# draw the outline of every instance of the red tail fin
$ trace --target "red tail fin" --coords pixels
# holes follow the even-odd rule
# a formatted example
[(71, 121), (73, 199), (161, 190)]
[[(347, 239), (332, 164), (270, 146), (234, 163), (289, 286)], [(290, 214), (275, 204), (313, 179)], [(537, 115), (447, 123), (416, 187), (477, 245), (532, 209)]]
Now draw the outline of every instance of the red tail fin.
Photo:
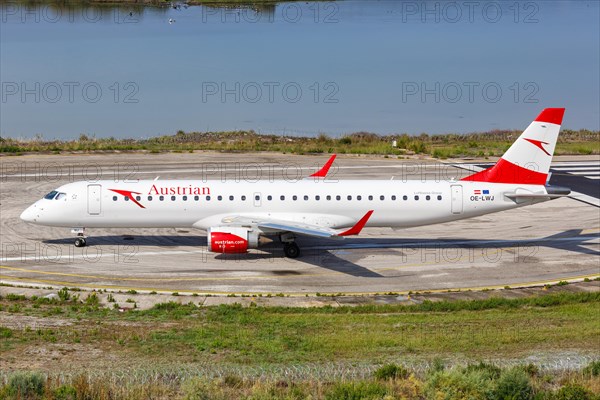
[(475, 181), (497, 183), (535, 184), (542, 185), (546, 183), (552, 157), (565, 110), (564, 108), (546, 108), (539, 115), (520, 136), (496, 164), (492, 167), (462, 179), (464, 181)]

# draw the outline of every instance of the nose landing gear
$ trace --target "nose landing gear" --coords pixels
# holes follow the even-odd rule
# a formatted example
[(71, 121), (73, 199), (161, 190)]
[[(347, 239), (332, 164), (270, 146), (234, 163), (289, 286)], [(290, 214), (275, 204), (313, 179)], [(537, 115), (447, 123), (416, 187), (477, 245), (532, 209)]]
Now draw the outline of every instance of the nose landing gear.
[(86, 245), (85, 228), (72, 228), (70, 232), (77, 235), (77, 237), (74, 242), (75, 247), (85, 247)]

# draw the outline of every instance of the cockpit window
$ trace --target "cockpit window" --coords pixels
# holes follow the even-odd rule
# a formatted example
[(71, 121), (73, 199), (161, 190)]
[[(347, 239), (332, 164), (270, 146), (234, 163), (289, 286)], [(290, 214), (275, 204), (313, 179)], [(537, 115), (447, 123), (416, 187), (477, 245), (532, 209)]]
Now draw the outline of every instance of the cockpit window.
[(60, 200), (65, 198), (66, 197), (66, 193), (64, 193), (60, 192), (55, 198), (55, 200)]
[(57, 191), (52, 191), (45, 196), (44, 195), (44, 199), (52, 200), (58, 193)]

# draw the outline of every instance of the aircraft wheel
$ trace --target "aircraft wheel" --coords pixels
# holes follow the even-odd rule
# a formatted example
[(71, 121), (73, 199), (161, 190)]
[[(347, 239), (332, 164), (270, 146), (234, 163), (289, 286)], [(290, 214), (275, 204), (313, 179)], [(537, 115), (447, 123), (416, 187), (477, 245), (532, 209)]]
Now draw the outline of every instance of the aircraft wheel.
[(85, 238), (77, 238), (74, 243), (75, 245), (75, 247), (82, 247), (86, 246), (86, 242)]
[(300, 254), (300, 249), (298, 245), (294, 242), (290, 243), (288, 243), (284, 245), (284, 252), (286, 257), (291, 258), (297, 258)]

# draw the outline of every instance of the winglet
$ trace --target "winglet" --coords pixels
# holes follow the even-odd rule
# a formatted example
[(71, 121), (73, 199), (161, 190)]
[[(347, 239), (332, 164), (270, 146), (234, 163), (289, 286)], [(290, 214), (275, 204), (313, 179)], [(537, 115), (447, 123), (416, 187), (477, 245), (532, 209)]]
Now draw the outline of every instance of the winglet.
[(343, 232), (338, 234), (338, 236), (345, 236), (358, 235), (366, 224), (373, 212), (373, 210), (369, 210), (353, 227)]
[(321, 169), (315, 173), (311, 175), (310, 176), (310, 177), (321, 178), (325, 178), (328, 172), (336, 157), (336, 154), (333, 154)]

